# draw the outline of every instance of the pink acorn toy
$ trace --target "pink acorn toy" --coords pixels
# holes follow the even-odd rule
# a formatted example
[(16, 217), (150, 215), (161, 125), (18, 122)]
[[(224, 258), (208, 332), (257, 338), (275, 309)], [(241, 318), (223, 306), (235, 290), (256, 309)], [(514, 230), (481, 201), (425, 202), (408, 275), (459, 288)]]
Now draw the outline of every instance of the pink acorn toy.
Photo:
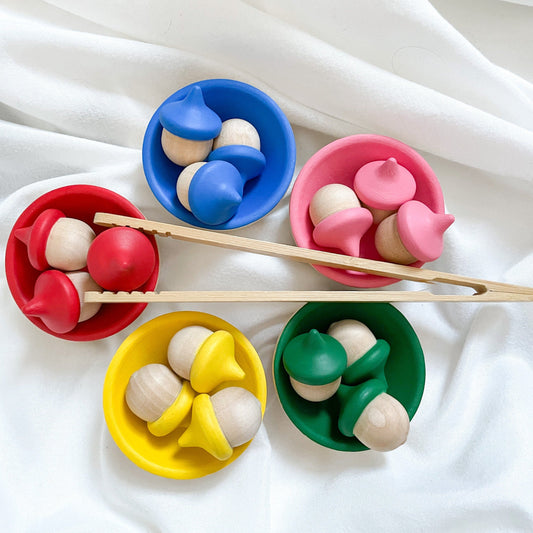
[(332, 183), (324, 186), (315, 193), (311, 200), (309, 208), (309, 214), (312, 222), (315, 227), (313, 231), (313, 239), (316, 244), (323, 247), (338, 248), (344, 253), (355, 257), (359, 256), (361, 238), (372, 225), (372, 215), (369, 210), (361, 207), (359, 200), (353, 190), (345, 185)]
[(65, 273), (58, 270), (47, 270), (37, 277), (34, 289), (34, 296), (22, 308), (22, 312), (28, 316), (39, 317), (50, 330), (59, 334), (64, 334), (74, 329), (78, 323), (93, 317), (101, 307), (101, 303), (84, 303), (83, 294), (87, 291), (99, 291), (100, 287), (93, 280), (88, 273), (82, 271)]
[(89, 225), (80, 220), (67, 217), (61, 210), (50, 208), (43, 211), (35, 220), (32, 226), (21, 228), (15, 231), (15, 236), (27, 245), (30, 264), (37, 270), (45, 270), (51, 267), (67, 271), (73, 271), (85, 268), (88, 250), (95, 237), (95, 233)]
[(454, 215), (435, 213), (424, 204), (416, 200), (411, 200), (402, 205), (397, 212), (384, 219), (378, 226), (375, 236), (375, 243), (377, 251), (387, 261), (402, 264), (410, 264), (416, 261), (429, 262), (436, 260), (441, 254), (443, 249), (443, 235), (446, 230), (455, 220)]
[(377, 224), (394, 212), (404, 203), (412, 199), (416, 191), (416, 183), (412, 174), (404, 167), (397, 163), (396, 159), (392, 157), (386, 160), (373, 161), (362, 166), (355, 175), (353, 186), (356, 193), (363, 205), (371, 211), (375, 223)]

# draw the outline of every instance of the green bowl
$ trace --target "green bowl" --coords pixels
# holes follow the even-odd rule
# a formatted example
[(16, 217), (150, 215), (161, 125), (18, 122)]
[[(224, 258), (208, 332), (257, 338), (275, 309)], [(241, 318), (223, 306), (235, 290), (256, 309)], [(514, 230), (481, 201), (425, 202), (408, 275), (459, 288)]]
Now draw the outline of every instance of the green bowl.
[(285, 347), (291, 339), (314, 328), (325, 334), (330, 324), (343, 319), (353, 319), (361, 321), (369, 327), (377, 339), (384, 339), (390, 344), (391, 350), (384, 370), (388, 385), (387, 393), (395, 398), (405, 407), (410, 419), (415, 415), (421, 400), (425, 381), (425, 365), (424, 356), (418, 337), (410, 324), (401, 312), (388, 303), (368, 303), (335, 302), (331, 303), (309, 303), (302, 307), (288, 322), (278, 340), (273, 360), (273, 375), (277, 394), (284, 411), (298, 429), (310, 439), (325, 447), (342, 451), (361, 451), (369, 449), (354, 437), (345, 437), (337, 427), (340, 405), (337, 395), (323, 402), (309, 402), (298, 396), (291, 386), (289, 377), (283, 366), (282, 356)]

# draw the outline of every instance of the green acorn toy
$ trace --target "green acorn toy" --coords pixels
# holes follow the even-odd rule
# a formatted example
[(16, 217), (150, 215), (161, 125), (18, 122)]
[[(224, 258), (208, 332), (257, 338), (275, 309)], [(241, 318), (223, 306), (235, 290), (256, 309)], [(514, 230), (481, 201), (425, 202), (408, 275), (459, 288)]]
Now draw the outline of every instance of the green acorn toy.
[(331, 336), (313, 329), (309, 332), (299, 335), (291, 340), (287, 345), (283, 353), (283, 365), (289, 375), (291, 384), (296, 393), (303, 398), (312, 402), (320, 402), (331, 398), (339, 387), (347, 362), (346, 352), (341, 344)]

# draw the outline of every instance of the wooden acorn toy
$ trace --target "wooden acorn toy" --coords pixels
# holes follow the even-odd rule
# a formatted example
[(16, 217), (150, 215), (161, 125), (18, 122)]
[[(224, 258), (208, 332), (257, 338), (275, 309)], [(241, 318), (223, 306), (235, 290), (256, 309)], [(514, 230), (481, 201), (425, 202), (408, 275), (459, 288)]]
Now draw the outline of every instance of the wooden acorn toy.
[(189, 379), (192, 387), (197, 393), (209, 393), (217, 386), (227, 381), (237, 381), (245, 378), (245, 373), (235, 359), (235, 345), (233, 337), (228, 331), (220, 330), (214, 332), (202, 326), (188, 326), (175, 333), (169, 344), (167, 354), (170, 367), (182, 378)]
[(378, 252), (386, 261), (402, 264), (410, 264), (416, 261), (428, 262), (436, 260), (441, 254), (443, 249), (443, 235), (446, 230), (455, 220), (454, 215), (435, 213), (423, 203), (416, 200), (412, 200), (403, 204), (397, 212), (386, 218), (378, 225), (375, 236), (375, 245)]
[(156, 436), (163, 436), (170, 433), (183, 424), (191, 410), (195, 393), (188, 382), (183, 381), (166, 366), (158, 363), (152, 363), (142, 367), (132, 374), (128, 382), (125, 393), (125, 400), (129, 408), (136, 416), (145, 421), (150, 432)]
[(283, 365), (289, 376), (292, 387), (299, 396), (311, 402), (319, 402), (331, 398), (337, 390), (341, 382), (341, 378), (346, 366), (347, 359), (345, 350), (339, 342), (328, 335), (319, 332), (313, 328), (309, 333), (300, 334), (289, 341), (283, 353)]
[(88, 273), (81, 271), (64, 273), (58, 270), (46, 270), (37, 278), (34, 288), (34, 294), (32, 299), (22, 306), (22, 312), (26, 315), (40, 318), (49, 330), (59, 334), (67, 333), (75, 328), (78, 323), (85, 321), (94, 316), (99, 311), (101, 303), (84, 303), (83, 295), (87, 291), (100, 291), (101, 289)]
[(338, 422), (339, 431), (344, 435), (349, 437), (354, 436), (368, 448), (378, 451), (390, 451), (405, 443), (409, 430), (410, 423), (408, 414), (402, 404), (392, 396), (386, 393), (387, 386), (382, 380), (370, 379), (354, 387), (346, 385), (341, 385), (337, 392), (341, 407)]
[(355, 257), (359, 256), (361, 238), (372, 225), (372, 214), (366, 209), (361, 207), (359, 200), (354, 192), (350, 187), (340, 184), (328, 184), (318, 190), (311, 199), (309, 210), (309, 214), (314, 227), (312, 236), (316, 244), (320, 246), (339, 249), (346, 254)]
[(206, 394), (200, 394), (194, 399), (190, 424), (180, 437), (177, 444), (182, 447), (198, 447), (203, 449), (220, 461), (228, 460), (233, 453), (233, 449), (251, 440), (257, 432), (261, 424), (262, 416), (261, 403), (253, 394), (246, 389), (239, 387), (227, 387), (210, 396)]
[(237, 211), (243, 199), (243, 179), (237, 168), (229, 162), (217, 160), (206, 162), (198, 162), (185, 167), (178, 177), (176, 188), (178, 198), (183, 207), (192, 213), (198, 220), (208, 225), (216, 225), (224, 223), (233, 217)]
[(87, 256), (87, 268), (92, 277), (102, 288), (112, 291), (132, 291), (143, 285), (151, 276), (156, 264), (156, 253), (148, 237), (138, 230), (127, 227), (114, 227), (104, 231), (96, 237), (89, 248)]
[(41, 271), (51, 268), (67, 271), (73, 271), (85, 268), (88, 250), (95, 236), (94, 230), (87, 224), (80, 220), (68, 217), (61, 211), (53, 208), (49, 208), (40, 213), (31, 226), (15, 230), (15, 236), (27, 245), (30, 264), (37, 270)]
[(354, 319), (345, 319), (332, 323), (326, 333), (341, 343), (346, 352), (347, 358), (347, 366), (342, 377), (343, 383), (354, 385), (371, 378), (380, 379), (386, 383), (384, 368), (390, 352), (390, 346), (388, 342), (382, 339), (377, 339), (369, 328), (363, 323)]
[(224, 160), (234, 165), (239, 171), (243, 180), (243, 184), (247, 181), (260, 175), (263, 171), (266, 165), (266, 160), (264, 154), (260, 151), (261, 145), (259, 134), (253, 125), (244, 119), (234, 118), (223, 122), (219, 136), (213, 140), (213, 150), (209, 155), (207, 161), (220, 160)]
[(412, 199), (416, 191), (416, 182), (411, 172), (397, 162), (394, 157), (388, 159), (370, 162), (361, 167), (355, 175), (353, 185), (355, 191), (359, 199), (365, 207), (371, 211), (374, 223), (377, 224), (394, 212), (404, 203)]
[(163, 128), (161, 142), (164, 153), (173, 163), (184, 167), (195, 162), (203, 161), (211, 150), (214, 138), (219, 134), (222, 124), (220, 117), (205, 104), (201, 88), (194, 85), (183, 99), (166, 104), (160, 109), (159, 120)]

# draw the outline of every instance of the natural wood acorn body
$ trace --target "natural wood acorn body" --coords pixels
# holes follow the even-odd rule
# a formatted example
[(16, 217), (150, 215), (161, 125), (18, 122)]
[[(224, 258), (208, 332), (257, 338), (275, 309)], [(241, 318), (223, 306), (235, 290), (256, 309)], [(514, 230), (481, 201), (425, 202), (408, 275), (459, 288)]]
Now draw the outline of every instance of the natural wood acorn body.
[(190, 164), (184, 168), (178, 177), (176, 187), (177, 195), (179, 200), (183, 207), (189, 211), (192, 211), (189, 202), (189, 190), (191, 182), (199, 168), (200, 168), (207, 163), (201, 161)]
[(48, 237), (46, 245), (45, 255), (48, 262), (51, 267), (67, 271), (73, 271), (81, 269), (86, 266), (88, 250), (95, 237), (95, 233), (89, 225), (80, 220), (67, 217), (59, 219), (53, 226)]
[(161, 139), (162, 148), (166, 156), (174, 163), (180, 166), (185, 167), (193, 163), (203, 161), (209, 154), (213, 145), (213, 139), (202, 141), (191, 140), (180, 137), (171, 133), (167, 130), (163, 128)]
[(219, 424), (230, 446), (234, 448), (251, 440), (257, 432), (261, 424), (262, 416), (261, 403), (252, 393), (245, 389), (240, 387), (228, 387), (212, 395), (211, 400), (214, 411)]
[(78, 322), (83, 322), (93, 317), (100, 310), (101, 304), (99, 303), (92, 303), (84, 302), (83, 294), (87, 291), (100, 291), (101, 287), (97, 284), (87, 272), (81, 271), (76, 272), (68, 272), (66, 274), (74, 286), (80, 298), (80, 314)]
[(339, 341), (345, 349), (347, 356), (347, 366), (349, 366), (362, 357), (370, 348), (376, 344), (376, 339), (373, 333), (366, 325), (359, 321), (352, 319), (345, 319), (340, 321), (332, 323), (328, 329), (327, 334)]
[(178, 331), (172, 338), (169, 344), (167, 353), (170, 366), (178, 375), (185, 379), (190, 380), (190, 372), (198, 350), (202, 343), (214, 332), (202, 326), (188, 326)]
[(127, 405), (134, 414), (146, 422), (153, 422), (160, 418), (165, 411), (174, 402), (181, 390), (182, 386), (181, 380), (167, 366), (160, 364), (154, 363), (145, 366), (136, 371), (130, 378), (126, 390), (125, 397)]
[(378, 253), (386, 260), (394, 263), (408, 265), (418, 260), (405, 248), (399, 234), (397, 222), (397, 214), (394, 213), (382, 221), (377, 228), (375, 236), (375, 245)]
[(258, 150), (261, 148), (260, 137), (255, 127), (250, 123), (242, 119), (234, 118), (222, 122), (222, 127), (219, 135), (213, 140), (213, 151), (223, 146), (238, 145), (243, 145), (252, 147)]
[(378, 451), (389, 451), (394, 449), (405, 443), (409, 430), (409, 418), (405, 409), (401, 403), (393, 397), (386, 393), (380, 394), (366, 406), (354, 426), (353, 431), (354, 436), (370, 449)]
[(310, 385), (302, 383), (290, 377), (290, 382), (293, 388), (298, 395), (308, 401), (313, 402), (319, 402), (324, 401), (332, 397), (338, 389), (342, 378), (339, 378), (332, 382), (321, 385)]
[(318, 225), (322, 220), (335, 213), (347, 209), (360, 207), (360, 203), (355, 193), (350, 187), (340, 184), (333, 183), (326, 185), (318, 190), (314, 195), (310, 203), (309, 212), (311, 220), (314, 226)]

